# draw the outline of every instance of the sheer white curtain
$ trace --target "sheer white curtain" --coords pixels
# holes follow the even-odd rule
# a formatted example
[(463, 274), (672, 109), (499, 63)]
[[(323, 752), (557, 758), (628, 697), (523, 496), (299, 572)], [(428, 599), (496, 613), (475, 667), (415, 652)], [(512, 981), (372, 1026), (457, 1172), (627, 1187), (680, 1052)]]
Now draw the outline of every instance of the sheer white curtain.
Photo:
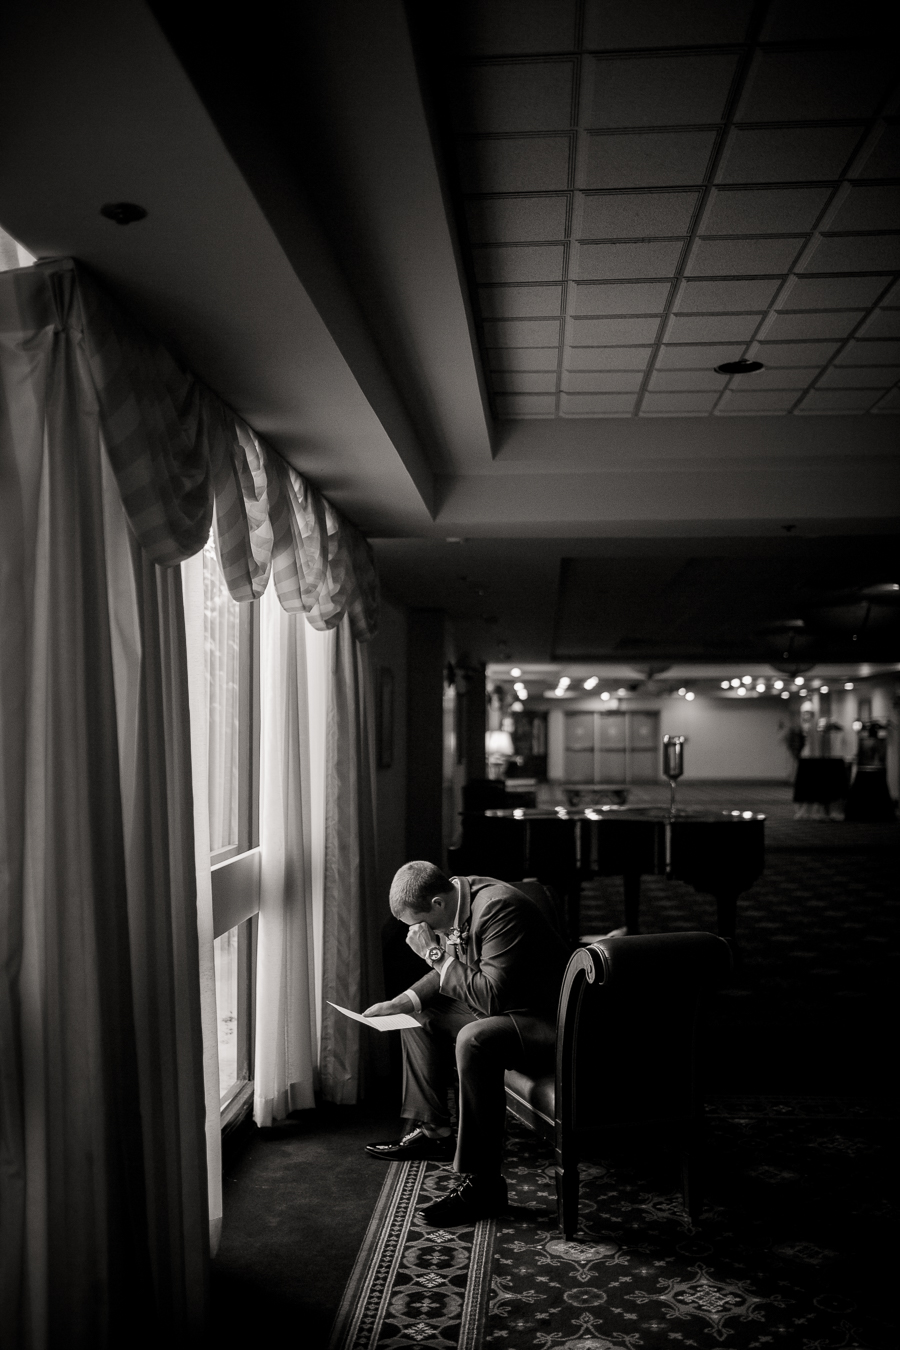
[[(314, 956), (314, 988), (316, 1009), (322, 1009), (323, 977), (324, 879), (325, 857), (326, 742), (328, 693), (335, 635), (334, 630), (321, 630), (308, 625), (306, 643), (309, 719), (310, 775), (310, 813), (311, 835), (310, 863)], [(318, 1017), (317, 1060), (318, 1066), (321, 1045), (322, 1015)]]
[(271, 586), (262, 597), (260, 821), (261, 887), (258, 925), (254, 1118), (263, 1127), (295, 1110), (315, 1106), (317, 1034), (312, 861), (313, 831), (307, 655), (306, 646), (312, 632), (301, 613), (286, 614)]
[(382, 996), (380, 937), (383, 902), (375, 890), (376, 866), (373, 690), (368, 649), (353, 637), (349, 616), (329, 631), (312, 628), (299, 613), (285, 614), (270, 587), (263, 599), (263, 715), (261, 827), (262, 889), (258, 945), (255, 1118), (260, 1126), (315, 1103), (315, 1088), (327, 1101), (352, 1105), (364, 1091), (366, 1068), (383, 1071), (387, 1046), (369, 1031), (366, 1046), (359, 1026), (334, 1011), (328, 1001), (360, 1010)]
[(223, 1214), (219, 1063), (210, 854), (211, 848), (209, 786), (209, 720), (207, 702), (209, 681), (207, 676), (205, 610), (206, 602), (202, 551), (180, 565), (184, 601), (188, 683), (191, 717), (191, 753), (199, 961), (209, 1218), (211, 1255), (215, 1255), (220, 1241)]
[(374, 739), (372, 686), (367, 649), (353, 638), (348, 617), (326, 632), (311, 627), (300, 613), (285, 614), (271, 588), (263, 598), (261, 820), (262, 896), (259, 923), (256, 1008), (255, 1119), (263, 1127), (295, 1110), (314, 1106), (317, 1088), (325, 1100), (351, 1105), (364, 1091), (364, 1064), (378, 1065), (387, 1048), (370, 1032), (367, 1057), (358, 1025), (334, 1012), (326, 1000), (361, 1009), (381, 996), (379, 899), (375, 892)]

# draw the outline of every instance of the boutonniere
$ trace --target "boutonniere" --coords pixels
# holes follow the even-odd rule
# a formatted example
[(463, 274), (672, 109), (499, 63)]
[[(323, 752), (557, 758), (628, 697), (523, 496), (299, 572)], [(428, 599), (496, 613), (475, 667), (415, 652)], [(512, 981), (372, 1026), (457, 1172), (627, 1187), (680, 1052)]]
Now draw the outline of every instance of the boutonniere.
[(447, 937), (447, 944), (453, 946), (457, 949), (457, 953), (465, 951), (467, 943), (468, 929), (468, 924), (462, 929), (458, 926), (454, 925), (451, 929)]

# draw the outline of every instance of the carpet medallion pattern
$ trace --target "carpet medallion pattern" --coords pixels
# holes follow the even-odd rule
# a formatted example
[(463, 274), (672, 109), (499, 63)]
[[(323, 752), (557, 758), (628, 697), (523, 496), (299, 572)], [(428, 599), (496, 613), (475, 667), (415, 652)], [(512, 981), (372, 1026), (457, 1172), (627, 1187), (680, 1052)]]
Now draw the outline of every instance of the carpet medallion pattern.
[(886, 1185), (892, 1122), (870, 1104), (818, 1098), (748, 1099), (720, 1102), (708, 1122), (709, 1189), (701, 1218), (692, 1225), (675, 1190), (676, 1160), (633, 1139), (618, 1141), (608, 1156), (581, 1166), (580, 1232), (568, 1241), (557, 1230), (552, 1155), (548, 1145), (510, 1119), (506, 1169), (511, 1208), (502, 1219), (463, 1229), (432, 1230), (415, 1219), (415, 1209), (453, 1184), (449, 1171), (434, 1164), (406, 1164), (392, 1168), (337, 1320), (330, 1350), (488, 1350), (524, 1347), (551, 1350), (651, 1350), (655, 1347), (733, 1347), (737, 1350), (888, 1350), (899, 1341), (886, 1264), (897, 1215)]

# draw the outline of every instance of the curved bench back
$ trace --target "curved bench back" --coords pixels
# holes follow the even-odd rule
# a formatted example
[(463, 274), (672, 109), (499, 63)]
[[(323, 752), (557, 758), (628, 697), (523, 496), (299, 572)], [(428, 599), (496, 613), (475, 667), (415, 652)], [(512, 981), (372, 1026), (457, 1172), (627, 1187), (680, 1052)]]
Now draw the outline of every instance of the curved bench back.
[(641, 1122), (690, 1119), (698, 1109), (695, 1043), (698, 1007), (704, 994), (721, 985), (731, 967), (731, 953), (725, 941), (708, 933), (676, 933), (603, 939), (573, 954), (566, 972), (559, 1004), (557, 1051), (556, 1113), (564, 1128), (579, 1130)]

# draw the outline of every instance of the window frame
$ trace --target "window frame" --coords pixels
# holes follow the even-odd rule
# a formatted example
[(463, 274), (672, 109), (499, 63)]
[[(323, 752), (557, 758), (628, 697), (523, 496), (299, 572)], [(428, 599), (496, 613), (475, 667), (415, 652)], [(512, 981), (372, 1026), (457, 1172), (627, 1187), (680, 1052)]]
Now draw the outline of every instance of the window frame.
[[(220, 1096), (220, 1124), (224, 1130), (248, 1109), (252, 1101), (254, 1084), (255, 1000), (258, 914), (253, 914), (238, 925), (238, 986), (237, 993), (238, 1051), (235, 1081)], [(242, 1029), (246, 1034), (241, 1037)]]
[(210, 852), (211, 881), (214, 940), (237, 928), (236, 1078), (220, 1096), (220, 1126), (224, 1132), (238, 1123), (251, 1108), (254, 1088), (255, 1000), (258, 915), (260, 900), (260, 864), (259, 835), (261, 638), (260, 601), (236, 602), (239, 606), (238, 727), (238, 799), (237, 842)]

